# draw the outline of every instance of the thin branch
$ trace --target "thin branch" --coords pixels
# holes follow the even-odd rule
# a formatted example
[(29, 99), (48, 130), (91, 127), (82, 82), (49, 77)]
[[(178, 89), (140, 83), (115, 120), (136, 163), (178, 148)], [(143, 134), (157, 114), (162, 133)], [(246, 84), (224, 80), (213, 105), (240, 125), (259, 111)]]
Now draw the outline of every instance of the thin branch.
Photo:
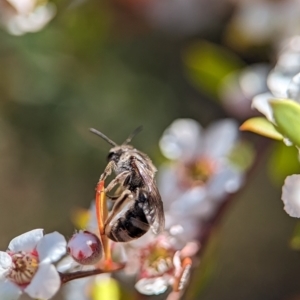
[[(94, 269), (93, 270), (81, 271), (79, 271), (71, 273), (59, 273), (61, 279), (61, 283), (64, 284), (68, 282), (73, 280), (87, 277), (95, 275), (99, 275), (99, 274), (112, 272), (112, 270)], [(114, 268), (113, 272), (121, 270), (126, 266), (122, 264), (117, 268)]]

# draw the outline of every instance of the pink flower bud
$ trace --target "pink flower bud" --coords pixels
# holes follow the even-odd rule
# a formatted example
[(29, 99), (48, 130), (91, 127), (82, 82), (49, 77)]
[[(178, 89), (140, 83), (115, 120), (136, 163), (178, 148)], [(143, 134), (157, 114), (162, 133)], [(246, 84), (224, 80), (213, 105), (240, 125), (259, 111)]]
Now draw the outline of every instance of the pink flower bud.
[(74, 260), (80, 264), (85, 265), (92, 265), (96, 263), (101, 259), (103, 251), (101, 242), (99, 238), (94, 234), (88, 231), (80, 231), (75, 233), (69, 241), (67, 246), (67, 250)]

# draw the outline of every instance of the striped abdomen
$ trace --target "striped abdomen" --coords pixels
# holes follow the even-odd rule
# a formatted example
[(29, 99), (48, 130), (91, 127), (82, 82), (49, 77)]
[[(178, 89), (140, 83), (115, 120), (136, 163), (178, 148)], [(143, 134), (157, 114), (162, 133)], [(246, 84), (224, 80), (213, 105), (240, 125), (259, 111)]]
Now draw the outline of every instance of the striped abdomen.
[(105, 228), (105, 233), (107, 237), (114, 241), (119, 242), (128, 242), (132, 240), (140, 237), (146, 233), (149, 230), (150, 226), (143, 210), (143, 204), (147, 199), (146, 194), (142, 192), (139, 195), (139, 199), (128, 199), (124, 201), (124, 205), (116, 206), (117, 209), (113, 209), (111, 213), (113, 216), (108, 223)]

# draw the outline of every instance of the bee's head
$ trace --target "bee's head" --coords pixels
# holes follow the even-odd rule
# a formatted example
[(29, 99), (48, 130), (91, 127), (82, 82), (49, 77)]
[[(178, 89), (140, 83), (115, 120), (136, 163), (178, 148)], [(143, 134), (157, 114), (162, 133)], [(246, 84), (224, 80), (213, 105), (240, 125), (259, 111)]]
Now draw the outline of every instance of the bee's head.
[(110, 149), (107, 159), (108, 159), (108, 163), (110, 161), (115, 161), (117, 163), (120, 159), (123, 154), (130, 150), (135, 149), (130, 145), (120, 145), (122, 146), (117, 146)]
[(108, 162), (113, 161), (117, 163), (119, 160), (123, 152), (120, 146), (116, 146), (118, 147), (113, 147), (109, 152), (107, 158)]

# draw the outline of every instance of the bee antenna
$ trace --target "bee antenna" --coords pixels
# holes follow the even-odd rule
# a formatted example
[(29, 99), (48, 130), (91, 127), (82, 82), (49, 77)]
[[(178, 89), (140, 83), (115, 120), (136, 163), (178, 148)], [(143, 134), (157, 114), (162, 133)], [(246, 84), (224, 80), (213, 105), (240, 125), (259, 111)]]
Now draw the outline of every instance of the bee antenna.
[(105, 135), (99, 131), (93, 128), (88, 129), (91, 130), (89, 131), (99, 136), (111, 145), (114, 146), (118, 146), (117, 144), (110, 139)]
[(140, 126), (136, 128), (129, 136), (122, 144), (122, 145), (126, 145), (130, 143), (134, 136), (136, 136), (141, 130), (142, 132), (143, 126)]

